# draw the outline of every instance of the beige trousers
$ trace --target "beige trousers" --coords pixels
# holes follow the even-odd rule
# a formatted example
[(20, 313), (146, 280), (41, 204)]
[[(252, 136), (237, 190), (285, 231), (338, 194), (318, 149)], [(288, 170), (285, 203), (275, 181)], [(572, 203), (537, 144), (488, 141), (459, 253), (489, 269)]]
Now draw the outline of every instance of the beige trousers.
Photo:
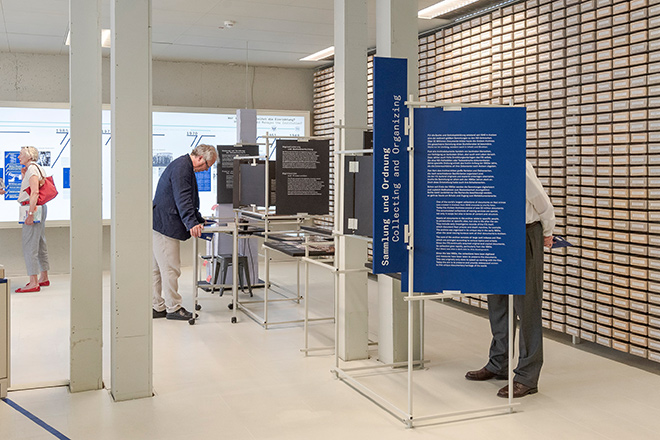
[(180, 241), (166, 236), (153, 230), (153, 290), (152, 301), (153, 309), (157, 311), (161, 311), (165, 310), (169, 313), (176, 312), (181, 306), (182, 299), (178, 292), (178, 279), (181, 273), (180, 266)]

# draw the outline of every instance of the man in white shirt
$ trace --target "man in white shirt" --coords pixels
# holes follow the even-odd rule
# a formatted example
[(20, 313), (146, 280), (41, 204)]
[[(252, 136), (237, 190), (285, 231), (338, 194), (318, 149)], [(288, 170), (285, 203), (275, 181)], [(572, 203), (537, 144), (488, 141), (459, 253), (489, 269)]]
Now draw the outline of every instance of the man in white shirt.
[[(526, 295), (515, 295), (514, 300), (514, 312), (520, 321), (518, 366), (514, 369), (513, 398), (519, 398), (537, 392), (540, 372), (543, 362), (542, 318), (543, 266), (543, 247), (552, 247), (555, 222), (554, 209), (548, 196), (545, 192), (530, 162), (526, 162)], [(504, 295), (488, 295), (489, 317), (493, 337), (490, 348), (488, 364), (480, 370), (468, 371), (465, 377), (469, 380), (481, 381), (493, 379), (507, 379), (508, 366), (508, 297)], [(498, 391), (497, 396), (507, 398), (509, 393), (508, 385)]]

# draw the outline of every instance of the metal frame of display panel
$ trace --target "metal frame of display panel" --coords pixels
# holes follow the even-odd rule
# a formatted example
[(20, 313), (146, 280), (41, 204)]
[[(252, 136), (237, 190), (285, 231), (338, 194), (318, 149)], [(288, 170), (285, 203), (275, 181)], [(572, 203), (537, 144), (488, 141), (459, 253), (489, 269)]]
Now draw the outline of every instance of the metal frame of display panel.
[[(509, 107), (490, 105), (474, 105), (444, 102), (432, 103), (414, 101), (412, 95), (405, 104), (409, 109), (409, 118), (406, 124), (406, 131), (409, 136), (409, 205), (409, 224), (407, 233), (409, 258), (408, 296), (403, 299), (408, 302), (408, 350), (406, 362), (351, 368), (341, 368), (338, 353), (338, 336), (339, 329), (336, 324), (335, 341), (335, 366), (331, 371), (337, 377), (401, 420), (409, 428), (414, 427), (414, 423), (443, 418), (453, 421), (462, 417), (473, 418), (479, 414), (486, 416), (500, 413), (510, 414), (519, 403), (513, 403), (513, 354), (515, 350), (514, 343), (514, 318), (513, 295), (508, 295), (509, 360), (508, 383), (509, 395), (508, 404), (418, 416), (413, 412), (414, 394), (413, 372), (416, 365), (422, 367), (426, 361), (424, 360), (423, 335), (420, 344), (420, 360), (413, 360), (414, 326), (413, 303), (420, 303), (420, 323), (423, 329), (424, 301), (430, 300), (444, 299), (467, 296), (479, 296), (483, 294), (471, 294), (458, 291), (446, 291), (441, 294), (415, 294), (413, 287), (414, 251), (414, 199), (413, 195), (414, 181), (414, 108), (431, 107), (449, 107), (457, 109), (464, 107)], [(401, 408), (362, 383), (349, 372), (407, 366), (407, 408)], [(336, 188), (342, 189), (343, 181), (338, 178)], [(342, 166), (335, 166), (336, 174), (342, 170)], [(336, 212), (335, 219), (335, 227), (339, 224)], [(338, 305), (336, 300), (335, 315)], [(339, 129), (343, 128), (340, 121)]]
[[(269, 183), (270, 175), (268, 164), (271, 153), (271, 144), (278, 140), (284, 139), (305, 141), (306, 140), (325, 140), (333, 138), (329, 136), (271, 136), (268, 132), (264, 137), (266, 150), (265, 155), (240, 157), (241, 160), (265, 160), (264, 173), (265, 177), (264, 184), (264, 211), (261, 213), (253, 211), (243, 211), (263, 222), (264, 232), (264, 242), (268, 240), (269, 233), (277, 232), (281, 234), (282, 230), (273, 231), (272, 226), (277, 225), (295, 225), (296, 230), (299, 231), (304, 222), (321, 217), (313, 215), (271, 215), (270, 210), (269, 197), (270, 187)], [(307, 301), (306, 296), (300, 295), (300, 263), (304, 257), (291, 257), (297, 263), (297, 287), (294, 297), (287, 297), (281, 292), (277, 292), (282, 298), (269, 298), (270, 287), (272, 283), (270, 279), (270, 258), (269, 253), (276, 250), (269, 247), (262, 245), (264, 260), (264, 301), (243, 301), (237, 300), (236, 306), (249, 317), (266, 329), (270, 326), (304, 322), (305, 327), (309, 320), (307, 316), (307, 305), (305, 318), (296, 320), (268, 322), (269, 312), (268, 306), (270, 302), (292, 301), (298, 303), (302, 300)], [(262, 303), (264, 307), (264, 313), (262, 317), (244, 305)], [(310, 321), (334, 320), (335, 316), (324, 318), (315, 318)], [(236, 218), (237, 226), (242, 226)]]

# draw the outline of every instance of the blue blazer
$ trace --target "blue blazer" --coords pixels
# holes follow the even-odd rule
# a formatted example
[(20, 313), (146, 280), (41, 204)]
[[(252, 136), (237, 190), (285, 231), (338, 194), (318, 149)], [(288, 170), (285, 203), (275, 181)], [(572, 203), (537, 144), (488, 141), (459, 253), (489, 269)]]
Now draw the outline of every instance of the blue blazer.
[(160, 177), (153, 202), (153, 229), (166, 236), (184, 241), (191, 237), (189, 230), (198, 224), (205, 222), (199, 211), (199, 197), (197, 183), (192, 161), (189, 155), (185, 154), (169, 164)]

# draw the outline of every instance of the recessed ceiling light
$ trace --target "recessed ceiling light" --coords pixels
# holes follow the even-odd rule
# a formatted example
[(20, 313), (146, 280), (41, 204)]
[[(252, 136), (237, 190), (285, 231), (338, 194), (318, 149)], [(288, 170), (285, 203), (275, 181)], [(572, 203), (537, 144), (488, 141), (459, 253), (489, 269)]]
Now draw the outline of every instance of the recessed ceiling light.
[(426, 8), (419, 11), (417, 16), (420, 18), (427, 19), (431, 19), (436, 18), (455, 10), (459, 9), (468, 5), (474, 3), (479, 0), (444, 0)]
[(327, 48), (300, 59), (300, 61), (319, 61), (330, 57), (334, 55), (334, 46), (332, 46)]

